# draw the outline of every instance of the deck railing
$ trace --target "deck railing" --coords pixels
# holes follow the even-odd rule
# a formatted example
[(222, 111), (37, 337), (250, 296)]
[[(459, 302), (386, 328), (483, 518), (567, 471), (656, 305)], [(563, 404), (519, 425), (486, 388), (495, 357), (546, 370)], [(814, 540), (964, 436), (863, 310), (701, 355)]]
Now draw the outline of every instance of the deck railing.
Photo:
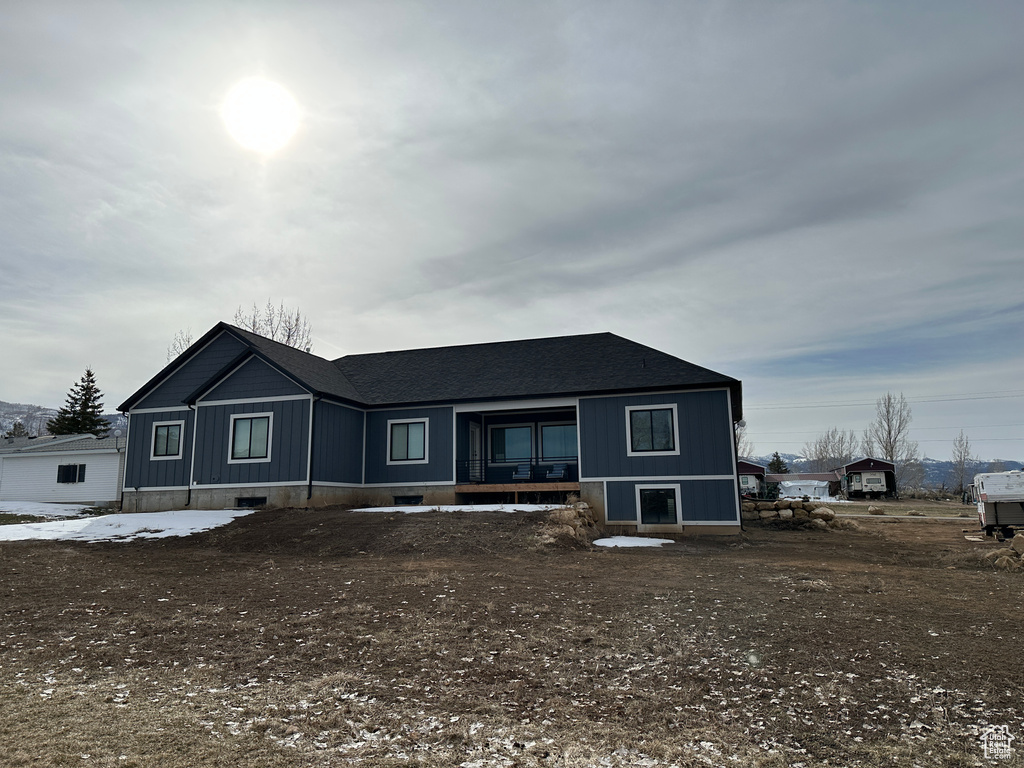
[[(458, 484), (494, 484), (577, 482), (579, 478), (578, 469), (578, 461), (577, 457), (556, 458), (546, 457), (496, 464), (483, 460), (462, 460), (456, 462), (456, 480)], [(564, 472), (560, 473), (555, 468), (559, 465), (564, 465)]]

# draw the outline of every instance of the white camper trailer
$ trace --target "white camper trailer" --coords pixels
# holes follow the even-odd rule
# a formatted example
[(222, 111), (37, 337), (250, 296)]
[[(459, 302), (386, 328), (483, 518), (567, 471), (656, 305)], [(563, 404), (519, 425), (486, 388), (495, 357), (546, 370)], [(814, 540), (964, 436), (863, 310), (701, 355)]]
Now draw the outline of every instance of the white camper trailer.
[(1011, 534), (1015, 528), (1024, 528), (1024, 471), (1016, 470), (997, 473), (984, 473), (975, 475), (973, 484), (969, 487), (973, 500), (977, 503), (980, 525), (989, 536), (998, 532), (1005, 536)]

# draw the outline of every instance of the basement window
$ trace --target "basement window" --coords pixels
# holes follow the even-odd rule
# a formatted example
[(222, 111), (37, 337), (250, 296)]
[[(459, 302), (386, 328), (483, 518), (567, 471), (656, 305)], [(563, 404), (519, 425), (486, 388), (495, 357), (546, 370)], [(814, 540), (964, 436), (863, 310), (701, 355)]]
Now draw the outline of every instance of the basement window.
[(236, 498), (235, 508), (254, 508), (266, 506), (267, 502), (267, 497), (240, 497), (242, 498)]

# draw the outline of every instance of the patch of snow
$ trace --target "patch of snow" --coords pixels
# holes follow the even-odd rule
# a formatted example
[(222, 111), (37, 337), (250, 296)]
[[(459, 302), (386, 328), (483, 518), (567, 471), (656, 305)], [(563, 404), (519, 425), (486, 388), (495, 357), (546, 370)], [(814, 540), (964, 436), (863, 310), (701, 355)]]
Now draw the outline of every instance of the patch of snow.
[(450, 512), (523, 512), (546, 511), (562, 507), (564, 505), (552, 504), (546, 505), (524, 504), (482, 504), (480, 505), (437, 505), (429, 506), (425, 505), (415, 506), (370, 507), (351, 510), (357, 512), (380, 512), (413, 514), (433, 511)]
[(24, 501), (1, 501), (0, 506), (0, 513), (35, 516), (40, 517), (70, 517), (79, 515), (91, 506), (83, 504), (68, 504)]
[(47, 540), (67, 540), (91, 542), (110, 541), (127, 541), (139, 538), (159, 538), (184, 536), (222, 526), (239, 517), (251, 514), (254, 510), (181, 510), (162, 512), (115, 514), (47, 522), (0, 526), (0, 541)]
[(673, 540), (656, 538), (623, 536), (613, 536), (613, 537), (597, 539), (592, 543), (597, 546), (608, 547), (659, 547), (665, 544), (671, 544), (675, 543)]

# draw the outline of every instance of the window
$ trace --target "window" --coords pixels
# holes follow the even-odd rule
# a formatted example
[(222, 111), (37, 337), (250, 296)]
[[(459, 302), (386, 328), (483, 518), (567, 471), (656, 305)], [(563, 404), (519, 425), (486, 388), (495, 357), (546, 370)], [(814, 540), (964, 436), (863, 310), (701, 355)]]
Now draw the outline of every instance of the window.
[(59, 465), (57, 469), (57, 483), (62, 484), (66, 484), (81, 483), (85, 481), (86, 464), (71, 464), (69, 465)]
[(741, 476), (740, 480), (741, 484), (741, 486), (749, 486), (749, 479), (751, 479), (747, 476)]
[(231, 443), (229, 463), (238, 462), (270, 461), (270, 446), (271, 414), (231, 415)]
[(627, 407), (627, 455), (678, 455), (678, 442), (676, 406), (672, 405), (649, 407)]
[(576, 424), (559, 424), (557, 425), (541, 425), (540, 429), (541, 435), (541, 454), (544, 460), (571, 459), (576, 459), (578, 455)]
[(508, 427), (492, 427), (490, 431), (491, 453), (491, 462), (514, 462), (532, 459), (532, 428), (528, 426), (510, 426)]
[(155, 460), (178, 459), (182, 458), (182, 442), (181, 438), (184, 424), (183, 420), (175, 422), (156, 422), (153, 426), (153, 436), (151, 458)]
[(679, 486), (649, 486), (647, 487), (637, 487), (637, 500), (639, 512), (639, 520), (641, 525), (674, 525), (679, 523), (677, 499), (679, 490)]
[(864, 482), (867, 484), (881, 484), (882, 482), (881, 478), (877, 478), (871, 477), (873, 478), (866, 478)]
[(388, 420), (388, 464), (397, 463), (428, 463), (428, 422), (425, 418), (415, 420)]

